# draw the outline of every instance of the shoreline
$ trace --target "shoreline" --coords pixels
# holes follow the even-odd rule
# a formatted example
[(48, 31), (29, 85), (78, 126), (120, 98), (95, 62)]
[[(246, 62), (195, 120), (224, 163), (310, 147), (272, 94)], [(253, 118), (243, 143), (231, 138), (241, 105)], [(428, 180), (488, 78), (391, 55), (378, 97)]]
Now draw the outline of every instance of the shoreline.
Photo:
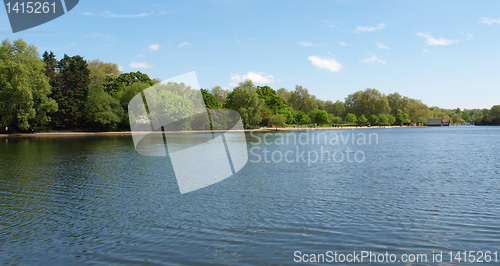
[[(97, 136), (132, 136), (132, 131), (106, 132), (89, 132), (67, 131), (60, 131), (58, 132), (25, 133), (0, 134), (0, 138), (17, 137), (74, 137)], [(302, 128), (295, 127), (277, 128), (279, 129), (273, 128), (264, 127), (257, 129), (244, 129), (244, 132), (284, 132), (288, 131), (309, 130), (331, 130), (354, 129), (376, 129), (399, 128), (423, 128), (427, 126), (388, 126), (356, 127), (348, 126), (350, 127), (315, 127), (311, 128), (307, 127), (300, 127)], [(165, 134), (182, 134), (205, 133), (211, 133), (211, 131), (206, 131), (195, 130), (191, 131), (166, 131)], [(214, 132), (227, 132), (225, 131), (220, 131), (214, 130)]]

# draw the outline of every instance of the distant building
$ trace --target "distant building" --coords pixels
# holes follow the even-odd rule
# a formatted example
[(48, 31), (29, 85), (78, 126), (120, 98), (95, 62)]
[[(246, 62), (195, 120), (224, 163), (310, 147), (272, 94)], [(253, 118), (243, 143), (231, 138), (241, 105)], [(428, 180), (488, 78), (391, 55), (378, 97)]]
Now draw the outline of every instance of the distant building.
[(448, 118), (444, 119), (440, 118), (437, 118), (433, 119), (428, 119), (426, 123), (427, 126), (449, 126), (450, 124), (450, 119)]

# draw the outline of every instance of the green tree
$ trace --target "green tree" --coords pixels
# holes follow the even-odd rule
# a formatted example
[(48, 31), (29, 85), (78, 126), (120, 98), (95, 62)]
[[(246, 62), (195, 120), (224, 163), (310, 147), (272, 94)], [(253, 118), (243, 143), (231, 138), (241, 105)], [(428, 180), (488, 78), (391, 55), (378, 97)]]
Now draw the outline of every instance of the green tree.
[(120, 75), (120, 70), (118, 65), (113, 63), (106, 63), (99, 60), (93, 60), (88, 63), (88, 68), (90, 72), (90, 84), (101, 84), (105, 87), (110, 87), (112, 82)]
[(359, 91), (349, 95), (345, 101), (346, 112), (356, 114), (358, 117), (362, 115), (369, 116), (373, 114), (377, 115), (389, 113), (390, 109), (388, 102), (387, 97), (375, 89), (367, 89), (364, 91)]
[(201, 89), (202, 96), (207, 109), (218, 109), (222, 108), (222, 104), (211, 94), (205, 89)]
[(333, 114), (329, 114), (329, 121), (333, 124), (337, 125), (342, 123), (342, 118), (340, 117), (334, 116)]
[(385, 114), (381, 114), (379, 117), (379, 122), (381, 125), (385, 125), (384, 126), (389, 124), (389, 116)]
[(373, 114), (368, 118), (368, 122), (372, 125), (376, 125), (379, 121), (379, 118), (375, 115)]
[(119, 99), (122, 106), (122, 107), (126, 109), (128, 105), (132, 98), (136, 96), (137, 94), (150, 87), (149, 83), (145, 83), (137, 82), (126, 86), (123, 90), (124, 91), (121, 98)]
[(366, 125), (368, 121), (368, 120), (363, 113), (359, 118), (359, 121), (360, 125)]
[(266, 126), (270, 124), (270, 119), (273, 114), (274, 114), (272, 110), (264, 103), (261, 109), (260, 114), (262, 118), (261, 123), (259, 124)]
[(223, 108), (231, 109), (236, 111), (240, 113), (244, 125), (247, 129), (250, 124), (259, 124), (262, 119), (260, 112), (264, 102), (259, 96), (257, 89), (250, 80), (241, 83), (229, 94)]
[(275, 126), (277, 131), (279, 126), (281, 127), (285, 127), (287, 118), (284, 115), (280, 114), (272, 114), (269, 119), (269, 123)]
[(288, 103), (294, 110), (298, 111), (302, 111), (306, 113), (309, 113), (316, 109), (317, 109), (317, 102), (315, 96), (309, 94), (308, 90), (304, 88), (301, 86), (297, 85), (295, 91), (291, 92), (291, 93), (288, 99)]
[(339, 101), (337, 101), (334, 103), (330, 101), (326, 101), (325, 104), (325, 111), (327, 111), (327, 113), (332, 114), (335, 116), (342, 117), (345, 115), (345, 107), (343, 102)]
[(410, 120), (416, 123), (425, 123), (430, 116), (430, 111), (427, 105), (423, 104), (420, 100), (410, 99), (409, 100), (408, 107), (407, 109)]
[[(168, 131), (193, 130), (203, 130), (210, 129), (209, 119), (207, 119), (206, 106), (200, 97), (200, 91), (191, 88), (183, 83), (170, 82), (166, 84), (157, 84), (152, 89), (147, 88), (144, 92), (144, 95), (147, 99), (147, 109), (149, 112), (149, 117), (153, 125), (164, 125), (164, 129)], [(133, 121), (138, 119), (134, 113), (129, 113), (130, 119)], [(130, 111), (138, 108), (129, 104)]]
[(63, 128), (83, 128), (85, 120), (84, 118), (85, 102), (87, 99), (90, 80), (90, 71), (88, 70), (87, 63), (81, 56), (76, 56), (70, 57), (66, 55), (58, 62), (58, 73), (56, 77), (56, 86), (54, 87), (52, 96), (57, 102), (59, 106), (59, 110), (54, 117), (54, 123), (56, 127)]
[(128, 106), (133, 97), (140, 93), (144, 90), (150, 87), (151, 87), (149, 83), (146, 83), (136, 82), (126, 86), (123, 90), (123, 92), (122, 96), (119, 100), (121, 106), (124, 111), (124, 115), (122, 116), (122, 120), (120, 124), (120, 127), (124, 128), (128, 128), (129, 126), (129, 121)]
[(318, 125), (327, 124), (329, 121), (327, 111), (317, 109), (312, 112), (311, 112), (310, 116), (312, 119), (312, 121)]
[(210, 92), (215, 98), (215, 99), (223, 105), (225, 103), (227, 96), (230, 92), (231, 91), (221, 88), (223, 87), (217, 86), (210, 90)]
[(356, 115), (352, 113), (348, 113), (345, 118), (345, 122), (349, 124), (351, 124), (356, 123), (357, 119)]
[(500, 117), (500, 105), (495, 105), (493, 106), (492, 106), (489, 112), (489, 115), (493, 117)]
[(309, 116), (303, 112), (301, 111), (293, 111), (294, 121), (294, 123), (296, 123), (300, 125), (307, 124), (311, 122), (311, 120)]
[(462, 117), (461, 113), (456, 113), (454, 114), (453, 114), (451, 118), (451, 122), (455, 124), (461, 124), (465, 122)]
[(500, 105), (495, 105), (490, 109), (489, 114), (490, 120), (493, 125), (499, 125), (500, 123)]
[(462, 115), (463, 120), (468, 123), (471, 121), (471, 118), (469, 114), (465, 112), (463, 112)]
[(396, 116), (400, 113), (404, 113), (408, 111), (407, 110), (409, 102), (409, 98), (401, 96), (398, 92), (391, 94), (387, 95), (388, 103), (389, 107), (391, 111), (390, 114), (394, 116)]
[(44, 62), (40, 58), (35, 46), (29, 45), (22, 40), (18, 39), (12, 43), (7, 40), (3, 41), (0, 48), (0, 124), (16, 128), (23, 131), (28, 129), (45, 125), (50, 121), (49, 114), (57, 111), (57, 103), (48, 96), (52, 93), (48, 78), (45, 74)]
[(321, 100), (322, 99), (317, 99), (315, 98), (317, 109), (321, 110), (325, 110), (325, 101)]
[(56, 79), (57, 73), (56, 71), (58, 62), (53, 52), (51, 51), (50, 53), (46, 51), (45, 51), (43, 55), (43, 60), (45, 64), (45, 73), (46, 75), (49, 79), (49, 84), (53, 87), (57, 86), (56, 85)]
[(388, 120), (388, 124), (391, 125), (392, 125), (396, 122), (396, 118), (395, 117), (391, 115), (387, 115)]
[(291, 92), (285, 89), (285, 88), (281, 88), (276, 91), (278, 96), (284, 100), (286, 102), (288, 102), (289, 98), (290, 98)]
[(120, 99), (124, 93), (125, 87), (134, 83), (146, 83), (153, 87), (154, 83), (153, 80), (151, 80), (147, 74), (142, 73), (140, 71), (136, 72), (123, 73), (109, 81), (110, 85), (104, 88), (108, 93), (112, 96), (118, 99)]
[(117, 129), (124, 116), (124, 110), (120, 104), (119, 100), (111, 96), (105, 92), (103, 86), (100, 84), (94, 84), (89, 87), (88, 97), (85, 103), (85, 117), (88, 127), (93, 130), (106, 131)]
[(336, 117), (332, 114), (328, 114), (328, 122), (331, 124), (335, 123), (333, 122), (335, 118)]
[(257, 92), (261, 98), (265, 101), (266, 105), (272, 110), (273, 114), (283, 114), (287, 119), (288, 124), (293, 122), (293, 115), (291, 110), (283, 99), (277, 95), (276, 91), (268, 86), (259, 87), (261, 86), (257, 87)]
[(394, 121), (398, 124), (408, 124), (412, 121), (409, 119), (409, 115), (405, 113), (398, 113), (396, 117), (396, 121)]

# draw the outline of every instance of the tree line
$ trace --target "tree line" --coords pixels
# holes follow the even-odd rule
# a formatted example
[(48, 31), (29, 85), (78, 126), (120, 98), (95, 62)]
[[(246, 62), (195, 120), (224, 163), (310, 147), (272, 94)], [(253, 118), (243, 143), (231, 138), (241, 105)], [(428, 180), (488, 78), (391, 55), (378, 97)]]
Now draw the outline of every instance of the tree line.
[(282, 88), (276, 91), (267, 86), (254, 86), (251, 81), (245, 81), (231, 91), (216, 87), (203, 93), (208, 102), (217, 102), (217, 106), (221, 106), (240, 112), (245, 126), (258, 125), (306, 125), (314, 124), (319, 125), (340, 125), (345, 124), (362, 126), (367, 125), (377, 125), (382, 126), (393, 125), (424, 124), (430, 118), (449, 118), (455, 124), (500, 125), (500, 105), (496, 105), (489, 109), (473, 109), (469, 110), (453, 109), (442, 109), (438, 107), (429, 107), (420, 100), (414, 99), (395, 93), (386, 95), (375, 89), (360, 90), (347, 96), (344, 101), (324, 101), (309, 93), (307, 89), (299, 85), (292, 92)]
[[(40, 56), (36, 48), (20, 39), (12, 42), (4, 39), (0, 48), (0, 132), (4, 131), (77, 130), (102, 131), (129, 130), (128, 103), (137, 94), (160, 81), (140, 72), (121, 73), (118, 65), (97, 60), (88, 61), (79, 55), (69, 56), (65, 54), (61, 59), (57, 59), (55, 53), (46, 51)], [(344, 101), (325, 101), (318, 99), (299, 84), (292, 91), (282, 88), (275, 90), (268, 86), (256, 86), (248, 79), (229, 91), (219, 86), (201, 91), (206, 107), (210, 109), (226, 108), (239, 112), (246, 128), (273, 125), (277, 126), (294, 125), (340, 125), (344, 124), (357, 125), (397, 125), (415, 123), (425, 123), (428, 118), (450, 118), (453, 124), (473, 123), (479, 125), (500, 125), (500, 105), (496, 105), (489, 109), (478, 109), (466, 110), (429, 107), (419, 100), (406, 97), (396, 93), (386, 95), (375, 89), (368, 89), (356, 92), (347, 96)]]

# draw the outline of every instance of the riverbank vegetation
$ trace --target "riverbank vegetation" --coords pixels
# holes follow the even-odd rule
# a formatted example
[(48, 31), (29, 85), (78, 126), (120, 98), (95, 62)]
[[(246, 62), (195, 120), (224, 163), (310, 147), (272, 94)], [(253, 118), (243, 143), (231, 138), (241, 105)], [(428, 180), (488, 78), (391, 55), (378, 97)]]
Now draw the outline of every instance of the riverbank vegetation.
[[(86, 60), (78, 55), (69, 56), (65, 54), (60, 60), (53, 52), (45, 51), (41, 57), (35, 46), (26, 44), (23, 40), (10, 41), (5, 39), (0, 46), (0, 132), (16, 132), (58, 130), (101, 131), (129, 130), (129, 120), (127, 112), (127, 104), (136, 94), (160, 81), (140, 72), (121, 73), (117, 64), (96, 60)], [(396, 92), (386, 95), (375, 89), (368, 89), (355, 92), (347, 96), (344, 101), (324, 101), (309, 93), (309, 90), (298, 85), (292, 90), (281, 88), (276, 90), (268, 86), (256, 86), (250, 81), (244, 81), (230, 91), (219, 86), (201, 90), (206, 106), (211, 109), (225, 108), (238, 111), (246, 128), (262, 126), (311, 125), (379, 125), (424, 124), (428, 118), (449, 118), (453, 124), (500, 125), (500, 104), (487, 109), (442, 109), (438, 107), (429, 107), (419, 100), (406, 97)]]

